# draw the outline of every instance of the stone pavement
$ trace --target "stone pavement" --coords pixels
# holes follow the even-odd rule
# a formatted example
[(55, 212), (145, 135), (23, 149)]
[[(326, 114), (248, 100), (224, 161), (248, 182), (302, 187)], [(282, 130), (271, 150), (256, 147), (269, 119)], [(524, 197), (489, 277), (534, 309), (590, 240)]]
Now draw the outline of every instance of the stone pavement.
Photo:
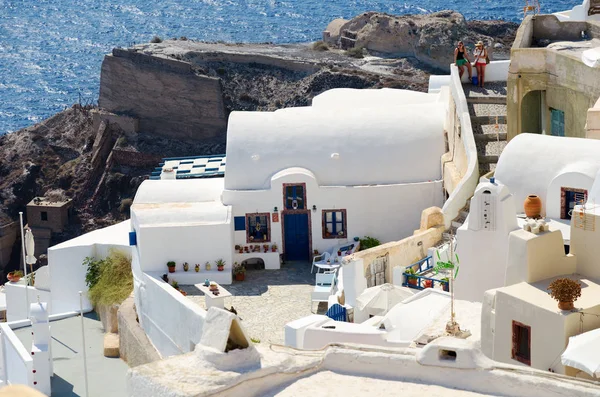
[[(224, 287), (234, 296), (225, 299), (225, 308), (233, 306), (242, 320), (242, 324), (249, 337), (259, 340), (263, 343), (269, 343), (284, 344), (284, 327), (286, 323), (311, 314), (311, 293), (314, 288), (315, 275), (310, 273), (311, 264), (307, 262), (287, 262), (278, 270), (247, 270), (245, 281), (240, 282), (234, 281), (232, 285)], [(205, 297), (195, 286), (180, 286), (188, 293), (187, 297), (205, 309)], [(318, 306), (315, 302), (313, 310), (323, 314), (326, 309), (326, 302)]]

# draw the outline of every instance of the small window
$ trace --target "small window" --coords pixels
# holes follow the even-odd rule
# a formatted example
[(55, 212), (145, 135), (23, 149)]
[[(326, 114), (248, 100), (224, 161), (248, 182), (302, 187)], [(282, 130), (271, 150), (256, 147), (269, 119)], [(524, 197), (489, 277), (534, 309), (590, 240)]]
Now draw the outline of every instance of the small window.
[(285, 208), (288, 210), (302, 210), (306, 208), (305, 199), (305, 185), (285, 185)]
[(323, 238), (329, 239), (340, 238), (347, 238), (346, 219), (346, 210), (323, 210), (323, 228)]
[(562, 187), (561, 190), (561, 219), (572, 219), (572, 212), (575, 206), (584, 204), (587, 200), (587, 196), (588, 192), (584, 189), (578, 189), (574, 188)]
[(246, 228), (247, 236), (247, 243), (253, 243), (270, 242), (270, 213), (256, 213), (254, 214), (247, 214), (246, 217), (247, 230)]
[(565, 136), (565, 131), (564, 112), (560, 110), (556, 109), (550, 109), (551, 113), (551, 135), (556, 136)]
[(41, 221), (48, 221), (48, 213), (45, 211), (41, 211)]
[(523, 324), (513, 320), (512, 325), (512, 353), (511, 355), (512, 359), (516, 360), (529, 366), (531, 365), (531, 327)]
[(234, 217), (234, 230), (237, 231), (242, 231), (246, 230), (246, 217), (242, 216), (236, 216), (238, 217)]

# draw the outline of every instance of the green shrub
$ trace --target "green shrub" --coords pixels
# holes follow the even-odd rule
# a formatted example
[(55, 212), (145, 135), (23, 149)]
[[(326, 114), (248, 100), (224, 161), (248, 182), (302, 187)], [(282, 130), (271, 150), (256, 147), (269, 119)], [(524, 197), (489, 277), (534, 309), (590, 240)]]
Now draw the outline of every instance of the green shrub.
[(132, 205), (133, 201), (131, 198), (122, 199), (119, 207), (119, 212), (129, 214), (131, 205)]
[(364, 58), (363, 47), (354, 47), (349, 49), (344, 53), (348, 56), (355, 58)]
[(377, 239), (372, 237), (366, 236), (362, 239), (360, 239), (360, 250), (364, 250), (375, 247), (381, 245), (381, 242)]
[(155, 35), (151, 40), (151, 43), (161, 43), (163, 41), (160, 37)]
[(133, 289), (133, 278), (131, 268), (131, 259), (125, 252), (113, 249), (105, 259), (100, 261), (99, 270), (99, 275), (94, 285), (90, 288), (88, 293), (90, 301), (95, 307), (99, 305), (110, 305), (120, 303), (130, 295)]
[(101, 269), (105, 262), (102, 258), (101, 260), (97, 260), (93, 257), (86, 257), (83, 262), (83, 266), (87, 267), (85, 282), (86, 280), (86, 285), (90, 288), (94, 287), (97, 283), (100, 276)]
[(312, 49), (316, 51), (328, 51), (329, 49), (329, 47), (325, 42), (321, 41), (317, 41), (312, 45)]

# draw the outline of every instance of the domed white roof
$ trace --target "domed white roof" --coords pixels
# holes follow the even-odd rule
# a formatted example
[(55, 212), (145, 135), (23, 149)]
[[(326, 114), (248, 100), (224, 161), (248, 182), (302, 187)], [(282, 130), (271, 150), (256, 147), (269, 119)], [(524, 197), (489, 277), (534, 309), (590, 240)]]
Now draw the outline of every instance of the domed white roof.
[(227, 171), (225, 177), (225, 188), (231, 190), (256, 190), (269, 188), (271, 177), (278, 172), (293, 167), (305, 168), (313, 173), (321, 186), (349, 186), (375, 184), (392, 184), (420, 182), (441, 179), (440, 159), (445, 150), (443, 130), (445, 108), (442, 102), (427, 103), (392, 107), (357, 108), (345, 107), (330, 109), (326, 107), (308, 107), (272, 112), (232, 112), (229, 118), (227, 140)]

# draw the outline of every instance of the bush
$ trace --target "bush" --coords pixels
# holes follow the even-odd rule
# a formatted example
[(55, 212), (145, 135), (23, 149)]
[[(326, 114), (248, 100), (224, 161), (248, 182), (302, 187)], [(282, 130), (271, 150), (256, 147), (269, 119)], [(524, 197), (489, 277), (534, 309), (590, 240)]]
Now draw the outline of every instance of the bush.
[(97, 260), (93, 257), (86, 257), (83, 262), (83, 265), (87, 267), (86, 276), (85, 280), (87, 285), (90, 289), (96, 285), (100, 276), (101, 269), (106, 261), (104, 260)]
[(328, 51), (329, 49), (328, 45), (325, 42), (321, 41), (317, 41), (312, 45), (312, 49), (316, 51)]
[(151, 43), (161, 43), (163, 41), (160, 37), (155, 35), (151, 40)]
[(574, 302), (577, 298), (581, 296), (581, 285), (579, 282), (566, 278), (560, 278), (553, 281), (548, 287), (551, 297), (560, 302)]
[(116, 144), (117, 147), (122, 147), (126, 146), (128, 142), (126, 137), (124, 136), (122, 136), (117, 139)]
[(133, 201), (131, 198), (122, 199), (119, 207), (119, 212), (129, 214), (131, 205), (132, 205)]
[(348, 56), (355, 58), (364, 58), (363, 47), (355, 47), (350, 49), (349, 49), (344, 53)]
[(89, 290), (88, 295), (91, 302), (95, 307), (99, 305), (106, 305), (119, 304), (129, 296), (133, 289), (133, 279), (131, 267), (131, 259), (125, 252), (113, 249), (105, 259), (100, 261), (99, 271), (99, 275), (94, 285)]
[(381, 243), (378, 239), (372, 237), (366, 236), (362, 239), (360, 239), (360, 250), (364, 250), (375, 247), (382, 244)]

